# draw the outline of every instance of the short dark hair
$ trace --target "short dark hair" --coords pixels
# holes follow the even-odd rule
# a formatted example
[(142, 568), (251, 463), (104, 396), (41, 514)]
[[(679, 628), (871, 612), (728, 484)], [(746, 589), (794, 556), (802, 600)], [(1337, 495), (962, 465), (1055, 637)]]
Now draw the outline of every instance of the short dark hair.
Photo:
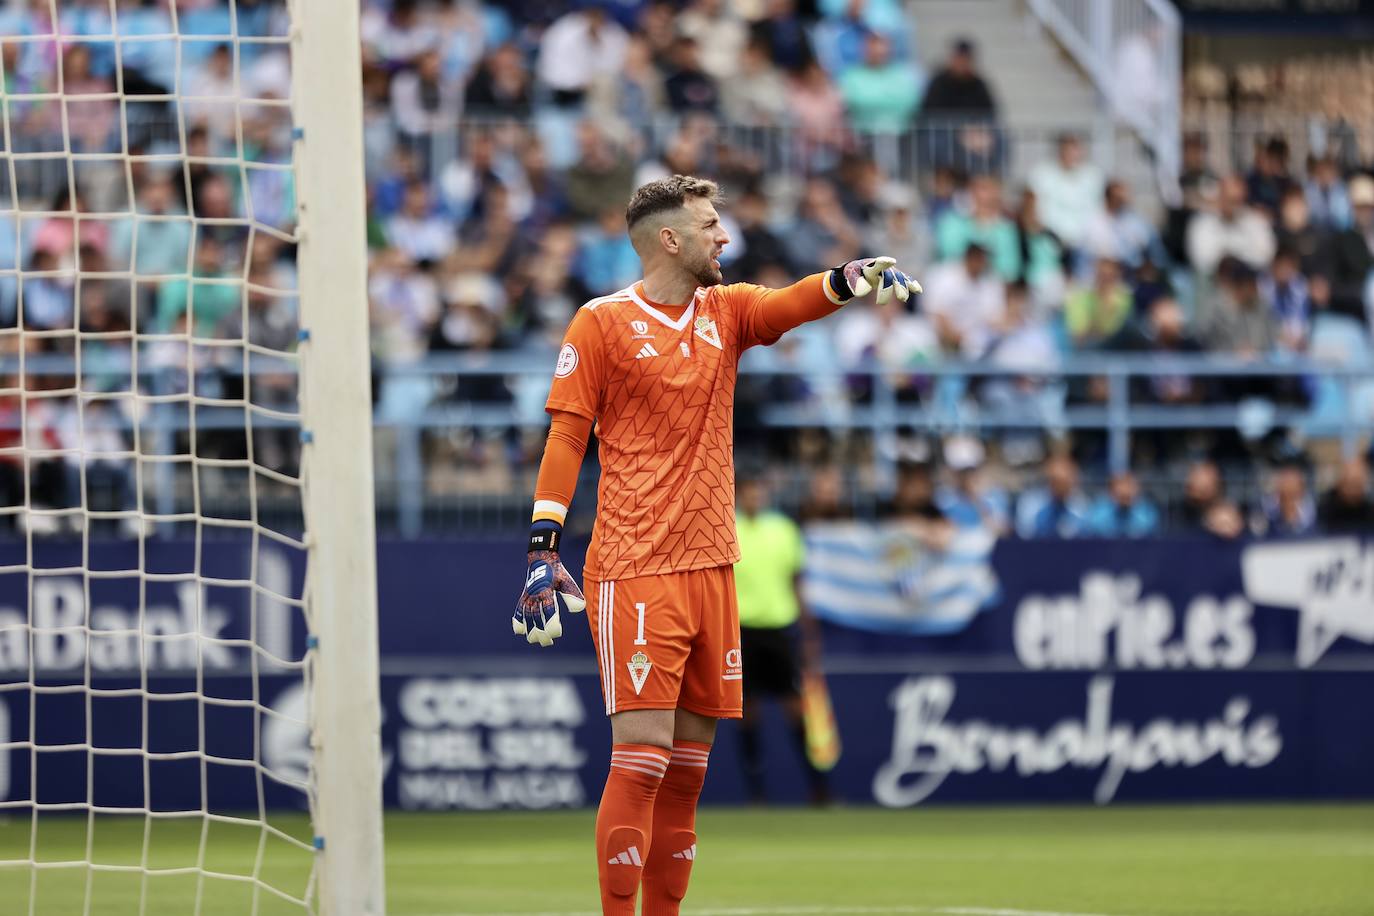
[(637, 223), (648, 217), (658, 213), (677, 209), (685, 205), (688, 198), (695, 197), (705, 198), (713, 204), (720, 203), (719, 185), (710, 180), (677, 174), (649, 182), (634, 191), (626, 210), (627, 229), (632, 230)]

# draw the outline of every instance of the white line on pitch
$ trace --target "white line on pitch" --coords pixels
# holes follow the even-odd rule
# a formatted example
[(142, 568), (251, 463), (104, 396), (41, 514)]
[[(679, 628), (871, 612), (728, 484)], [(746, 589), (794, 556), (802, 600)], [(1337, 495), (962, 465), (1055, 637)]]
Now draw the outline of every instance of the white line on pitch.
[[(718, 908), (689, 910), (689, 916), (1107, 916), (1107, 914), (1004, 908), (929, 906), (895, 906), (891, 907), (847, 906), (832, 906), (820, 907), (808, 907)], [(468, 911), (426, 914), (426, 916), (600, 916), (595, 911), (557, 911), (510, 913), (479, 913)]]

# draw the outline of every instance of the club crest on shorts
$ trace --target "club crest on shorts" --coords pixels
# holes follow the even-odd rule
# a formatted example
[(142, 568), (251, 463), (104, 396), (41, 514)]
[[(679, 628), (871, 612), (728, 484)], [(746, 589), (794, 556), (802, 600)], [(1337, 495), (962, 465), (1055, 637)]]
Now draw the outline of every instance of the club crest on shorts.
[(629, 672), (636, 695), (639, 695), (652, 665), (647, 655), (642, 651), (637, 651), (626, 664)]
[(709, 316), (698, 316), (694, 322), (694, 334), (709, 344), (719, 349), (723, 349), (716, 324)]

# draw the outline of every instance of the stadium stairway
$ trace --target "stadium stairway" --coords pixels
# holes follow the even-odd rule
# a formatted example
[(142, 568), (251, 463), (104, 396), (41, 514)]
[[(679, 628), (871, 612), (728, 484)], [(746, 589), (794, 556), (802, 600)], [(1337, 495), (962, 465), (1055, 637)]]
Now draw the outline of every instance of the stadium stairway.
[[(976, 44), (980, 69), (997, 99), (1001, 117), (1013, 136), (1008, 174), (1013, 184), (1019, 184), (1034, 163), (1053, 154), (1054, 135), (1067, 127), (1089, 134), (1098, 110), (1098, 98), (1090, 81), (1061, 50), (1052, 37), (1043, 30), (1021, 0), (908, 0), (908, 8), (915, 18), (917, 51), (927, 73), (933, 75), (947, 56), (951, 42), (966, 36)], [(1105, 169), (1111, 170), (1111, 160), (1098, 160)]]

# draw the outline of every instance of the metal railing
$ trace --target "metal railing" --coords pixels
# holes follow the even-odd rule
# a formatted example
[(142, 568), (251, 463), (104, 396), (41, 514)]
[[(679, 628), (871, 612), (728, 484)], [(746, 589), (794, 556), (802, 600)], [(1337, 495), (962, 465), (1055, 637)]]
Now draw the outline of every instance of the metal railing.
[(1160, 190), (1167, 202), (1175, 198), (1181, 155), (1181, 19), (1176, 9), (1166, 0), (1028, 0), (1028, 8), (1089, 76), (1097, 90), (1103, 111), (1134, 131), (1151, 147), (1157, 165), (1156, 174)]
[[(741, 382), (780, 377), (804, 377), (812, 393), (795, 401), (761, 404), (757, 416), (764, 427), (778, 429), (817, 428), (872, 437), (879, 483), (893, 479), (897, 440), (903, 429), (938, 434), (961, 432), (992, 436), (1013, 433), (1096, 431), (1106, 435), (1109, 468), (1129, 467), (1133, 434), (1144, 431), (1238, 430), (1255, 439), (1276, 428), (1300, 428), (1307, 437), (1339, 439), (1350, 454), (1374, 431), (1374, 365), (1332, 366), (1301, 360), (1246, 361), (1217, 355), (1162, 357), (1121, 354), (1077, 354), (1058, 366), (1012, 369), (984, 363), (955, 362), (895, 368), (824, 361), (789, 362), (768, 351), (754, 351), (741, 363)], [(403, 398), (383, 398), (377, 411), (379, 486), (386, 518), (401, 536), (416, 537), (425, 529), (427, 515), (444, 502), (428, 490), (425, 438), (458, 430), (539, 432), (550, 422), (543, 409), (555, 353), (541, 349), (533, 351), (430, 355), (419, 361), (379, 366), (382, 385), (400, 384)], [(1207, 380), (1314, 380), (1321, 389), (1308, 407), (1256, 397), (1170, 405), (1133, 400), (1133, 382), (1180, 377)], [(197, 404), (197, 429), (242, 430), (246, 415), (255, 427), (293, 430), (297, 424), (268, 412)], [(146, 442), (165, 454), (173, 449), (173, 437), (189, 428), (186, 409), (156, 409), (135, 421), (115, 410), (128, 430), (138, 421)], [(463, 401), (463, 379), (503, 377), (511, 399), (494, 402)], [(1035, 394), (1008, 402), (986, 397), (988, 385), (1011, 379), (1030, 380)], [(30, 376), (71, 374), (73, 363), (58, 355), (30, 357), (25, 368)], [(169, 470), (152, 479), (159, 512), (172, 515), (176, 499)], [(137, 389), (103, 398), (127, 403), (157, 391), (158, 370), (144, 369)], [(1098, 395), (1070, 394), (1101, 378)], [(279, 371), (279, 367), (266, 363), (249, 367), (250, 374)], [(526, 492), (491, 496), (520, 504)], [(14, 416), (0, 415), (0, 430), (15, 428)], [(231, 365), (216, 371), (230, 377), (244, 371)], [(0, 361), (0, 373), (13, 369), (11, 357)], [(191, 405), (203, 400), (188, 392), (184, 399)], [(441, 396), (441, 388), (453, 387), (457, 395)]]

